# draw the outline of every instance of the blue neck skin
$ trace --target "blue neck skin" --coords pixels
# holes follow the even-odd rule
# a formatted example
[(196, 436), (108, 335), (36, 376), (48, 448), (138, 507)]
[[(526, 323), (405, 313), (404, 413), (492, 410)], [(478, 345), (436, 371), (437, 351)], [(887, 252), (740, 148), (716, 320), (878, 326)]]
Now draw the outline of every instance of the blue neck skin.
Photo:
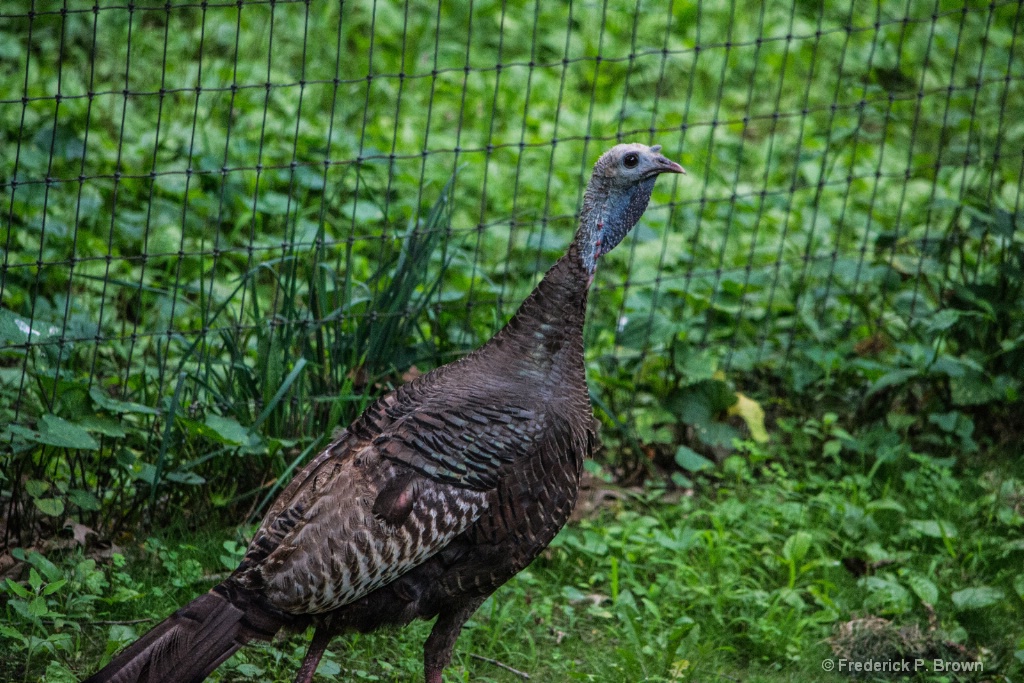
[(574, 240), (578, 246), (582, 264), (592, 278), (596, 270), (598, 259), (620, 243), (637, 222), (647, 207), (657, 176), (653, 176), (627, 188), (605, 188), (603, 179), (593, 178), (584, 198), (579, 227)]

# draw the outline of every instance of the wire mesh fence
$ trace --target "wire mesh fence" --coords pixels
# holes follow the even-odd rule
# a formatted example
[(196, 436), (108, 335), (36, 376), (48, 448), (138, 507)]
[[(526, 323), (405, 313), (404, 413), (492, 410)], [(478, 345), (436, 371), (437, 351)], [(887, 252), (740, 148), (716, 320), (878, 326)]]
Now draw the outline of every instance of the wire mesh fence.
[[(207, 480), (216, 455), (246, 453), (263, 463), (219, 493), (221, 503), (255, 500), (397, 373), (447, 362), (490, 337), (569, 242), (590, 166), (602, 150), (621, 140), (658, 143), (691, 174), (659, 185), (650, 209), (626, 244), (606, 259), (592, 295), (587, 347), (595, 398), (610, 423), (657, 441), (658, 380), (639, 393), (622, 388), (648, 375), (690, 378), (788, 376), (796, 388), (809, 386), (853, 357), (867, 387), (884, 376), (893, 353), (914, 354), (961, 319), (947, 312), (1022, 265), (1021, 194), (1024, 171), (1024, 42), (1021, 2), (584, 2), (110, 2), (7, 2), (0, 11), (0, 209), (4, 225), (0, 274), (0, 405), (8, 523), (17, 526), (26, 492), (46, 515), (71, 504), (113, 522), (157, 502), (161, 484), (184, 487)], [(1007, 297), (1008, 310), (978, 311), (1003, 325), (1018, 299)], [(999, 392), (993, 383), (960, 391)]]

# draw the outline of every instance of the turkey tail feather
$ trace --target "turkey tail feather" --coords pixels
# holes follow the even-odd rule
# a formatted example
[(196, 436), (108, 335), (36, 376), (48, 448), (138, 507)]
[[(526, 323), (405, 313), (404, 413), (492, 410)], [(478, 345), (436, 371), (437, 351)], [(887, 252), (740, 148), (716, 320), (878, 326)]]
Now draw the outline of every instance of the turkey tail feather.
[(199, 682), (248, 641), (255, 638), (270, 639), (282, 624), (255, 606), (249, 608), (258, 613), (250, 615), (247, 610), (218, 591), (219, 586), (181, 608), (119, 654), (105, 667), (82, 683), (154, 683), (172, 681)]

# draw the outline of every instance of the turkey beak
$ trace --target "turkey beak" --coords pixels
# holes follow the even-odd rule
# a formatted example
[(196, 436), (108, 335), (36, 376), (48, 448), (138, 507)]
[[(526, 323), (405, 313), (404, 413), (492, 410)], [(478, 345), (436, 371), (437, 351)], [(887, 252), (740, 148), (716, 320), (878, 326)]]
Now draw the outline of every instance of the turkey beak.
[(656, 167), (658, 173), (673, 173), (686, 175), (686, 170), (681, 165), (666, 158), (664, 156), (658, 155), (655, 160)]

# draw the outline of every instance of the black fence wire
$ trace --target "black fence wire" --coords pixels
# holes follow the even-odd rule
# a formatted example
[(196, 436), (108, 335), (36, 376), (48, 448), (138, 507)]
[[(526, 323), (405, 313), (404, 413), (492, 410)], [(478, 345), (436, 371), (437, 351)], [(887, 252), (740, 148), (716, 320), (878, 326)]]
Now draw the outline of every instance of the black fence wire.
[[(890, 381), (893, 359), (933, 353), (974, 297), (979, 320), (988, 315), (980, 288), (998, 286), (1008, 267), (1023, 267), (1024, 43), (1021, 2), (650, 2), (394, 2), (299, 0), (216, 2), (18, 1), (0, 7), (0, 423), (7, 521), (17, 527), (27, 495), (51, 518), (73, 505), (111, 525), (215, 474), (217, 456), (242, 454), (264, 464), (220, 491), (216, 504), (256, 504), (335, 428), (411, 367), (427, 369), (464, 354), (498, 329), (570, 240), (589, 170), (600, 153), (619, 141), (659, 143), (690, 175), (660, 180), (646, 217), (598, 271), (587, 330), (590, 378), (604, 419), (645, 442), (661, 440), (658, 424), (688, 407), (659, 403), (659, 387), (718, 377), (743, 385), (747, 378), (785, 375), (798, 390), (853, 362), (867, 390)], [(961, 391), (999, 392), (1001, 387), (976, 383)], [(950, 377), (977, 371), (966, 361)]]

